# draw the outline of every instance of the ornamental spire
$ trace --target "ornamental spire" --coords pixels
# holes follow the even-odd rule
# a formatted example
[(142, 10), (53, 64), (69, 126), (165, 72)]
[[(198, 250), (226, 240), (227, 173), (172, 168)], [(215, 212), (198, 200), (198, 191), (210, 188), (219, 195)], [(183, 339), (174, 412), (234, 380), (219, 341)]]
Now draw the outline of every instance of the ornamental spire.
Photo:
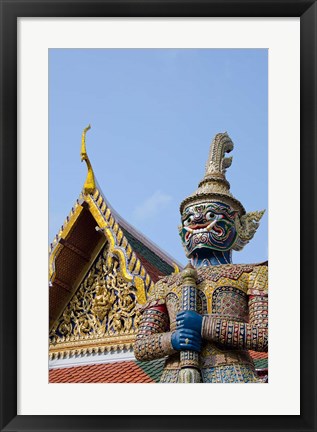
[(232, 157), (226, 157), (225, 155), (233, 150), (234, 145), (227, 132), (223, 133), (218, 133), (214, 138), (211, 144), (205, 170), (205, 174), (204, 177), (199, 184), (198, 189), (181, 203), (180, 209), (181, 213), (188, 204), (204, 202), (206, 199), (220, 202), (229, 205), (241, 215), (245, 213), (245, 210), (241, 203), (235, 198), (233, 196), (230, 191), (230, 185), (225, 176), (226, 169), (232, 164)]
[(234, 146), (232, 141), (226, 132), (224, 133), (218, 133), (213, 140), (211, 144), (208, 158), (206, 166), (205, 179), (209, 177), (209, 176), (220, 175), (224, 176), (227, 168), (231, 165), (232, 161), (232, 157), (225, 157), (225, 153), (229, 153), (233, 150)]
[(87, 132), (91, 127), (90, 123), (84, 130), (82, 134), (81, 149), (80, 155), (81, 157), (81, 161), (85, 161), (87, 165), (88, 171), (85, 183), (83, 188), (83, 192), (86, 194), (90, 194), (94, 193), (95, 189), (96, 189), (95, 178), (91, 163), (90, 162), (86, 149), (86, 134)]

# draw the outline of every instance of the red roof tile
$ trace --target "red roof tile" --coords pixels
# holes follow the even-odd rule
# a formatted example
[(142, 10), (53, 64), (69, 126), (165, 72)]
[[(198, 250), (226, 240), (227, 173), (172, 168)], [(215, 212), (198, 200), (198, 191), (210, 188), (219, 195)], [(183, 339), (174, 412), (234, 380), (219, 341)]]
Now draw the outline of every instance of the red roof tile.
[(142, 264), (151, 278), (154, 283), (156, 283), (159, 279), (160, 276), (165, 276), (165, 274), (147, 260), (140, 254), (137, 254)]
[(145, 383), (152, 383), (156, 382), (140, 368), (137, 365), (134, 361), (125, 361), (121, 362), (118, 362), (103, 364), (80, 366), (65, 368), (53, 369), (49, 371), (49, 383), (86, 383), (134, 383), (138, 382)]

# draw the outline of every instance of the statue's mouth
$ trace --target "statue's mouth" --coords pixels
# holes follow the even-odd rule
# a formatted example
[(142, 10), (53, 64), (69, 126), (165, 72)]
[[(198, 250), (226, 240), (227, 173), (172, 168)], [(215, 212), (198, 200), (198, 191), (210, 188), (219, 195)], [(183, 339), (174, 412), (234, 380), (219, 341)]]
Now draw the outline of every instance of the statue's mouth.
[(207, 223), (188, 226), (184, 226), (183, 228), (187, 231), (185, 235), (185, 240), (188, 241), (191, 236), (196, 234), (209, 233), (211, 232), (217, 236), (221, 235), (223, 231), (220, 227), (216, 227), (216, 223), (221, 219), (224, 217), (220, 214), (217, 218), (210, 222), (208, 221)]
[(218, 231), (219, 230), (215, 229), (215, 225), (219, 220), (223, 218), (222, 214), (221, 216), (220, 214), (217, 218), (210, 222), (209, 221), (203, 224), (199, 224), (188, 226), (184, 226), (184, 229), (188, 232), (193, 234), (194, 233), (198, 233), (214, 231), (215, 231), (216, 234)]

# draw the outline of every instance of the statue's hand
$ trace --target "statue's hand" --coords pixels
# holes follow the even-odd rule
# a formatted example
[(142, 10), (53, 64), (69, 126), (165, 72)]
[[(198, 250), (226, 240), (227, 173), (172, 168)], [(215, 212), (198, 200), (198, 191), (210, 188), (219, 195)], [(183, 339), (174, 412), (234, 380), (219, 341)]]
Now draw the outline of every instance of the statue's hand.
[(180, 329), (182, 330), (177, 330), (172, 334), (171, 341), (173, 348), (178, 351), (187, 350), (200, 352), (201, 348), (201, 343), (202, 339), (200, 333), (193, 330), (187, 329)]
[(201, 334), (202, 322), (202, 316), (198, 313), (194, 311), (183, 311), (179, 313), (178, 313), (176, 318), (177, 328), (178, 329), (189, 329), (193, 330), (198, 333)]

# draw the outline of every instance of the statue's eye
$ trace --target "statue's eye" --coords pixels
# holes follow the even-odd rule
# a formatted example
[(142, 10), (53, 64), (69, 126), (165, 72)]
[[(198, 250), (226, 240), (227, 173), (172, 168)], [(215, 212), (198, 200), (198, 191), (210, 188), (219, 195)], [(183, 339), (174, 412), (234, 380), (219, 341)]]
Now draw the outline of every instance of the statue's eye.
[(184, 226), (187, 226), (191, 224), (194, 219), (194, 216), (192, 215), (188, 217), (184, 222)]
[(214, 213), (209, 211), (208, 213), (207, 211), (205, 218), (206, 216), (206, 220), (209, 220), (214, 219), (215, 215)]

